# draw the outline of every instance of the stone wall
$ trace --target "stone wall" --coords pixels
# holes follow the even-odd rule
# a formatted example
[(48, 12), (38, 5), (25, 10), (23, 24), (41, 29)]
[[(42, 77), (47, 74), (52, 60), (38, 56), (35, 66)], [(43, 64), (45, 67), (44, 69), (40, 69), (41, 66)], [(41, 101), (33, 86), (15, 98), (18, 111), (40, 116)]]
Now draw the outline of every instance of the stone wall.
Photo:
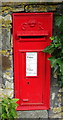
[[(12, 13), (15, 12), (19, 12), (24, 11), (24, 5), (26, 5), (26, 3), (14, 2), (3, 2), (1, 6), (0, 7), (1, 7), (0, 12), (0, 68), (1, 66), (0, 73), (0, 81), (3, 81), (1, 82), (0, 83), (0, 95), (7, 94), (11, 97), (15, 96), (14, 95), (14, 90), (13, 73), (13, 48), (12, 31)], [(51, 80), (51, 108), (49, 112), (49, 117), (52, 118), (62, 118), (63, 116), (63, 106), (62, 99), (63, 99), (62, 97), (63, 89), (59, 88), (57, 83), (57, 79), (52, 77)], [(49, 12), (51, 11), (55, 13), (53, 14), (60, 12), (62, 8), (63, 7), (61, 3), (57, 3), (53, 4), (54, 3), (47, 3), (49, 4), (42, 3), (42, 5), (39, 5), (35, 3), (35, 5), (26, 6), (25, 8), (26, 12)], [(20, 111), (19, 116), (21, 113)], [(33, 115), (32, 116), (33, 118)], [(44, 116), (45, 118), (45, 115)]]

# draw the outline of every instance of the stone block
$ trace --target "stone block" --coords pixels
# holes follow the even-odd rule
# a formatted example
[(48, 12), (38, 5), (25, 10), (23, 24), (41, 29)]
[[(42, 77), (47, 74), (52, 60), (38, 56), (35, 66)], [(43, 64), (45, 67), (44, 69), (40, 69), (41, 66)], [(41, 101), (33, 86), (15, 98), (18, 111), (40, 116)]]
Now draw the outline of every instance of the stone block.
[(8, 88), (14, 89), (13, 88), (13, 83), (12, 83), (8, 81), (5, 82), (5, 87)]
[(3, 95), (2, 97), (6, 96), (12, 98), (13, 98), (14, 94), (14, 91), (11, 89), (7, 89), (9, 88), (5, 89), (2, 91)]
[(9, 30), (5, 28), (3, 29), (2, 30), (2, 48), (3, 50), (7, 49), (11, 49), (11, 35), (10, 30)]
[(7, 69), (11, 69), (11, 61), (9, 60), (9, 56), (3, 56), (2, 54), (2, 71), (6, 71)]
[(12, 23), (12, 19), (10, 14), (7, 14), (4, 18), (5, 22), (6, 20), (10, 20)]
[(17, 112), (19, 116), (19, 118), (40, 118), (38, 119), (43, 118), (48, 118), (48, 115), (47, 110), (34, 110), (32, 111), (19, 111)]

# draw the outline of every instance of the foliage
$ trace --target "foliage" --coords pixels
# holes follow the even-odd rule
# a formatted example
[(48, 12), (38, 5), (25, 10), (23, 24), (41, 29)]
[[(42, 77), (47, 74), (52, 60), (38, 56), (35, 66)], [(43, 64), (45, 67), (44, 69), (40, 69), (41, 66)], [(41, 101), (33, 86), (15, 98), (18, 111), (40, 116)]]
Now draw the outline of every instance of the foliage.
[(52, 42), (51, 41), (50, 46), (46, 47), (44, 50), (44, 52), (49, 53), (52, 55), (49, 59), (51, 63), (51, 65), (53, 69), (53, 73), (57, 73), (58, 81), (58, 82), (61, 88), (63, 85), (63, 15), (59, 15), (61, 16), (56, 16), (55, 21), (55, 27), (54, 36), (50, 37), (50, 38)]
[(2, 110), (1, 119), (4, 120), (10, 120), (10, 119), (14, 120), (15, 117), (16, 119), (17, 115), (16, 111), (17, 103), (15, 103), (19, 100), (14, 98), (13, 99), (7, 96), (3, 97), (2, 96), (0, 103), (1, 108), (2, 106)]

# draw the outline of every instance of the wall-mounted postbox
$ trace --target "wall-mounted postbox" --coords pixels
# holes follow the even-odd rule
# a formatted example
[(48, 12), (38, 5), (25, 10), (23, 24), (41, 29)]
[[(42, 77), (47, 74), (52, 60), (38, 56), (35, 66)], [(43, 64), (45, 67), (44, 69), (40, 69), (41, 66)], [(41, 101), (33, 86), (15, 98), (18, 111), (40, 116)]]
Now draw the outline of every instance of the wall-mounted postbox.
[(46, 110), (50, 108), (50, 63), (48, 59), (48, 58), (50, 55), (46, 53), (43, 52), (44, 48), (49, 45), (51, 41), (50, 40), (50, 36), (52, 36), (52, 22), (53, 14), (51, 13), (13, 13), (13, 42), (14, 60), (14, 86), (15, 98), (19, 98), (17, 110)]

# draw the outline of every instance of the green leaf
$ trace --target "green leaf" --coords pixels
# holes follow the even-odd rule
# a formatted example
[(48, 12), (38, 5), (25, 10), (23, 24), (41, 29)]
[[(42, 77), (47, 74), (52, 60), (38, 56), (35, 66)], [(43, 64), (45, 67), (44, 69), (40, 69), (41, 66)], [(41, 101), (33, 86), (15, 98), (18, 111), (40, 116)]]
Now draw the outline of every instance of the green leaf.
[(58, 65), (59, 65), (61, 74), (63, 75), (63, 62), (60, 57), (59, 59), (58, 57), (57, 61)]
[(63, 47), (61, 52), (63, 53)]
[(58, 78), (58, 79), (60, 86), (63, 86), (63, 15), (59, 16), (56, 16), (55, 19), (55, 28), (54, 33), (55, 31), (54, 35), (56, 35), (49, 38), (52, 40), (52, 41), (49, 46), (44, 49), (43, 52), (48, 53), (52, 55), (53, 56), (49, 58), (49, 59), (51, 63), (51, 65), (54, 71), (53, 70), (54, 74), (56, 72), (59, 77)]
[(2, 115), (1, 116), (2, 120), (6, 119), (10, 120), (10, 118), (14, 119), (17, 115), (16, 110), (16, 106), (19, 104), (15, 103), (20, 99), (12, 99), (8, 97), (4, 98), (3, 97), (1, 103), (2, 107)]
[(7, 118), (7, 114), (5, 113), (4, 112), (1, 116), (2, 120), (8, 119)]
[(12, 99), (12, 102), (16, 102), (20, 99), (13, 98), (15, 99)]
[(54, 40), (54, 36), (50, 37), (51, 40), (53, 41)]
[(17, 117), (17, 114), (14, 109), (12, 109), (11, 114), (13, 118)]
[(55, 57), (51, 56), (48, 60), (50, 60), (52, 68), (53, 67), (55, 67), (57, 63), (57, 59)]
[(58, 69), (59, 68), (58, 65), (55, 65), (53, 72), (54, 74)]
[(62, 16), (57, 16), (55, 20), (56, 27), (57, 25), (59, 27), (61, 25), (62, 21), (61, 18), (62, 20)]
[(54, 45), (51, 45), (47, 47), (43, 50), (43, 52), (47, 53), (51, 53), (50, 54), (54, 51), (54, 48), (55, 50)]
[(63, 87), (63, 75), (58, 75), (58, 83), (60, 87)]
[(60, 44), (55, 44), (55, 47), (60, 47)]

